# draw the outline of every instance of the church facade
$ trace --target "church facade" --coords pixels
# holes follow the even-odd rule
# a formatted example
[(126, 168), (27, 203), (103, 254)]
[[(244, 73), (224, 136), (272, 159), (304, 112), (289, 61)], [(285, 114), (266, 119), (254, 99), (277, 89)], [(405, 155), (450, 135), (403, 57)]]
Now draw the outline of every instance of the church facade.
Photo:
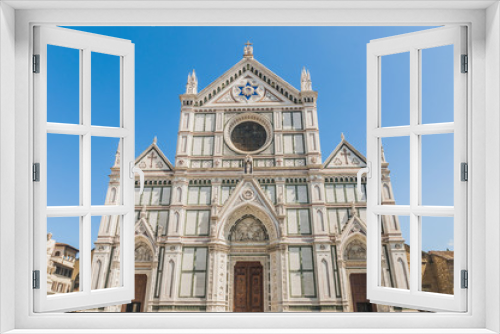
[[(366, 159), (344, 137), (327, 159), (322, 160), (318, 127), (317, 92), (312, 89), (311, 74), (303, 69), (300, 90), (291, 85), (253, 58), (253, 46), (246, 44), (242, 59), (215, 81), (199, 92), (197, 78), (194, 70), (188, 77), (185, 94), (180, 95), (181, 109), (175, 165), (169, 161), (158, 146), (156, 140), (136, 159), (136, 166), (145, 171), (145, 191), (140, 195), (136, 181), (135, 268), (135, 298), (131, 304), (105, 307), (105, 311), (167, 312), (172, 311), (246, 312), (309, 312), (393, 311), (391, 307), (370, 304), (366, 297), (366, 203), (365, 178), (359, 193), (356, 186), (358, 170), (366, 166)], [(119, 286), (119, 221), (117, 217), (102, 217), (92, 261), (93, 289)], [(381, 260), (383, 264), (382, 285), (405, 289), (409, 287), (406, 254), (397, 216), (383, 217)], [(383, 204), (394, 204), (388, 162), (382, 164)], [(119, 189), (119, 169), (116, 163), (112, 170), (105, 204), (113, 204)]]

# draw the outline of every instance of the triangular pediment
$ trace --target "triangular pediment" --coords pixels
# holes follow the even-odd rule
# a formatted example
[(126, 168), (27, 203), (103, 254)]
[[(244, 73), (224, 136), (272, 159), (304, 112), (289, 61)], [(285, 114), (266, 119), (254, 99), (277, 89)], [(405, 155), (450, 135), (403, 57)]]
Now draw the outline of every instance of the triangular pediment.
[(366, 167), (366, 158), (358, 151), (343, 137), (342, 138), (341, 143), (337, 146), (324, 163), (323, 168), (331, 169), (340, 168), (359, 168)]
[(268, 104), (293, 105), (299, 102), (300, 98), (300, 92), (295, 88), (256, 60), (252, 59), (243, 59), (204, 89), (197, 96), (196, 106), (220, 106), (229, 104), (242, 106), (251, 104), (256, 105)]
[(144, 171), (151, 171), (155, 170), (164, 171), (170, 171), (174, 168), (172, 165), (157, 145), (156, 137), (152, 144), (145, 150), (136, 159), (135, 165)]
[(260, 186), (254, 179), (241, 181), (226, 202), (221, 210), (220, 215), (222, 217), (231, 212), (233, 208), (245, 203), (260, 207), (272, 215), (277, 219), (277, 214), (275, 208), (273, 204), (269, 198), (264, 192)]
[(354, 234), (362, 235), (366, 238), (366, 226), (365, 222), (362, 221), (357, 214), (351, 217), (348, 221), (342, 228), (341, 234), (341, 238), (342, 242), (345, 242), (346, 240), (351, 238)]
[(144, 208), (141, 214), (141, 218), (136, 222), (135, 227), (135, 236), (136, 238), (140, 238), (147, 239), (147, 240), (153, 248), (156, 248), (155, 235), (153, 228), (147, 220), (146, 217), (146, 212)]

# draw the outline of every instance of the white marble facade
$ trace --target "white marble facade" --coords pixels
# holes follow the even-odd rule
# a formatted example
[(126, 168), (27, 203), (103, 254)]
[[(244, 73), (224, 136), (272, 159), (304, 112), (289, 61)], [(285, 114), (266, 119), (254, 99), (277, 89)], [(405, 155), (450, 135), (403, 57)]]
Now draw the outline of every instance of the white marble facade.
[[(143, 310), (149, 312), (188, 311), (232, 312), (234, 300), (234, 265), (240, 261), (260, 262), (263, 269), (263, 300), (265, 312), (300, 311), (350, 312), (354, 310), (350, 281), (350, 274), (366, 273), (366, 199), (363, 179), (362, 196), (356, 190), (356, 172), (366, 165), (366, 159), (341, 135), (340, 143), (327, 159), (323, 161), (320, 148), (316, 102), (318, 93), (312, 90), (311, 74), (304, 69), (301, 75), (301, 90), (296, 89), (256, 60), (253, 55), (253, 48), (249, 43), (245, 46), (243, 58), (214, 82), (199, 92), (195, 71), (189, 74), (185, 95), (181, 95), (180, 120), (175, 165), (171, 164), (154, 141), (136, 160), (136, 165), (146, 173), (145, 193), (136, 197), (136, 273), (148, 275)], [(93, 273), (96, 287), (110, 287), (119, 284), (119, 233), (117, 217), (103, 217), (93, 259)], [(397, 217), (384, 217), (384, 243), (382, 285), (404, 288), (408, 286), (406, 255)], [(382, 167), (384, 188), (383, 199), (386, 204), (394, 203), (387, 162)], [(116, 201), (118, 168), (115, 163), (111, 174), (106, 205)], [(107, 311), (121, 311), (121, 306), (110, 306)], [(377, 311), (389, 311), (387, 307), (378, 307)]]

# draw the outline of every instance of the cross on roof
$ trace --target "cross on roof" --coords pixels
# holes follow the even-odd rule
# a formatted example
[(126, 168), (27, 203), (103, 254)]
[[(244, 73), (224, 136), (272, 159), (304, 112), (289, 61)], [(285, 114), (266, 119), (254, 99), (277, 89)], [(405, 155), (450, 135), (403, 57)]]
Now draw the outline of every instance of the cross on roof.
[(253, 44), (248, 41), (247, 42), (245, 45), (247, 46), (251, 46)]
[(345, 157), (345, 163), (347, 166), (348, 162), (348, 156), (352, 155), (350, 154), (352, 153), (348, 152), (346, 148), (344, 147), (341, 153), (339, 153)]
[(151, 159), (151, 164), (150, 168), (153, 168), (153, 160), (158, 157), (156, 155), (155, 157), (154, 150), (148, 158)]

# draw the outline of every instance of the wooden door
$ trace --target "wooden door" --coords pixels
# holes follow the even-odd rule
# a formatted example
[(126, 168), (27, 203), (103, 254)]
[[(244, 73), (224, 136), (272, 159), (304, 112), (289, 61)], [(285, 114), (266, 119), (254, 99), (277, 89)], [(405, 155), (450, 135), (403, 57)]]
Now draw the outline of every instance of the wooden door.
[(144, 312), (147, 281), (147, 274), (135, 274), (135, 298), (128, 304), (124, 304), (122, 307), (122, 312)]
[(371, 303), (366, 296), (367, 287), (366, 280), (366, 274), (351, 274), (350, 277), (351, 290), (352, 294), (353, 306), (353, 312), (376, 312), (376, 305)]
[(258, 262), (237, 262), (234, 271), (234, 303), (233, 312), (263, 312), (263, 266)]

